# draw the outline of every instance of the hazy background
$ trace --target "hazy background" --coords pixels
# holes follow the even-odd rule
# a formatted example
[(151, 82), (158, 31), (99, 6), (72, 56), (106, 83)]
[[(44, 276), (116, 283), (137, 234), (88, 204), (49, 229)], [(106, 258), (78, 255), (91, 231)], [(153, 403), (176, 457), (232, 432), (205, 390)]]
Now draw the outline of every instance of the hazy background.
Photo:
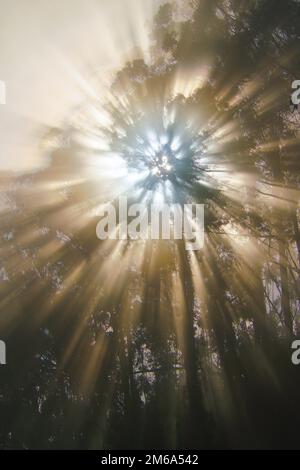
[(0, 79), (6, 83), (6, 105), (0, 105), (0, 170), (22, 171), (37, 168), (45, 163), (45, 158), (39, 149), (39, 140), (43, 127), (48, 126), (60, 127), (68, 119), (73, 108), (81, 102), (85, 96), (101, 92), (101, 88), (93, 88), (91, 77), (96, 74), (105, 82), (112, 70), (122, 65), (135, 47), (142, 48), (146, 56), (149, 45), (148, 29), (145, 25), (151, 18), (161, 0), (21, 0), (0, 0)]

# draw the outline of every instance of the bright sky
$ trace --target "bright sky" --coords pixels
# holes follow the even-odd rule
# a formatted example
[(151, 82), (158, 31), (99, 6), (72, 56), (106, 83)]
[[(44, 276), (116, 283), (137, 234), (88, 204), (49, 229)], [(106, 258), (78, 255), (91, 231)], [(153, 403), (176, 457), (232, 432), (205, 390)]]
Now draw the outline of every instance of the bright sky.
[(97, 68), (100, 77), (106, 78), (108, 71), (121, 66), (134, 48), (138, 47), (146, 51), (149, 44), (148, 25), (161, 0), (0, 0), (0, 81), (5, 82), (6, 94), (6, 104), (0, 104), (0, 170), (26, 170), (39, 167), (45, 163), (38, 146), (42, 126), (59, 126), (68, 119), (73, 108), (84, 100), (85, 94), (94, 93), (91, 77)]

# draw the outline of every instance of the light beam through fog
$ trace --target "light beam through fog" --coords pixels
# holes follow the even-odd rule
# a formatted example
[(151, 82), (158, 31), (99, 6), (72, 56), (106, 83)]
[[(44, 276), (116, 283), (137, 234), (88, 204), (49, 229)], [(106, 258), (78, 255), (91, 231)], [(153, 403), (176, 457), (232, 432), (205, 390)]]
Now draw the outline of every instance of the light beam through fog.
[[(9, 386), (22, 401), (6, 422), (14, 437), (3, 431), (7, 445), (85, 448), (151, 447), (155, 448), (276, 447), (282, 436), (278, 422), (273, 423), (280, 397), (296, 406), (289, 352), (291, 338), (299, 333), (299, 113), (290, 110), (291, 85), (299, 66), (297, 16), (299, 4), (294, 1), (237, 2), (233, 0), (167, 2), (124, 2), (59, 2), (57, 22), (51, 7), (32, 12), (32, 39), (36, 39), (36, 18), (42, 18), (46, 44), (33, 46), (30, 60), (49, 58), (49, 68), (37, 73), (37, 98), (50, 86), (42, 108), (11, 96), (18, 79), (7, 80), (8, 112), (22, 117), (19, 123), (22, 135), (24, 118), (29, 126), (28, 145), (17, 144), (26, 172), (21, 172), (19, 155), (12, 161), (19, 174), (1, 173), (1, 305), (0, 328), (9, 343), (11, 363), (20, 364), (20, 376), (12, 371)], [(195, 251), (186, 250), (185, 239), (98, 239), (95, 232), (100, 217), (109, 206), (120, 216), (119, 199), (126, 197), (129, 205), (142, 204), (146, 212), (152, 206), (196, 204), (205, 205), (204, 245)], [(13, 20), (16, 46), (20, 46), (22, 26)], [(20, 422), (29, 414), (28, 433), (20, 431)], [(270, 438), (267, 422), (275, 425), (276, 437)], [(281, 419), (289, 424), (292, 413), (283, 410)], [(263, 421), (257, 409), (264, 408), (267, 418)], [(7, 6), (7, 19), (11, 21), (12, 10)], [(42, 422), (44, 431), (35, 437)], [(24, 83), (27, 90), (36, 82)]]

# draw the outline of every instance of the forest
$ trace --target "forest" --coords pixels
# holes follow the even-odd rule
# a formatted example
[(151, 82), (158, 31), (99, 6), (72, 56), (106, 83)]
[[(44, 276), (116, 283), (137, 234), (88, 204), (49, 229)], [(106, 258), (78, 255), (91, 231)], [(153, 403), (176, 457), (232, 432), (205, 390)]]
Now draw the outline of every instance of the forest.
[[(46, 128), (38, 144), (49, 160), (46, 168), (22, 174), (1, 172), (0, 281), (0, 339), (6, 343), (7, 365), (0, 365), (0, 448), (10, 449), (300, 449), (300, 367), (292, 363), (292, 342), (300, 338), (300, 235), (299, 192), (300, 111), (291, 101), (294, 81), (300, 79), (300, 4), (298, 0), (180, 0), (163, 3), (146, 26), (151, 46), (148, 54), (138, 48), (113, 75), (105, 96), (88, 100), (72, 112), (64, 128)], [(95, 234), (101, 207), (125, 195), (131, 203), (149, 204), (159, 199), (172, 204), (203, 203), (205, 215), (204, 247), (196, 251), (187, 251), (183, 240), (99, 240)], [(152, 160), (160, 153), (168, 156), (171, 168), (163, 174), (151, 171)]]

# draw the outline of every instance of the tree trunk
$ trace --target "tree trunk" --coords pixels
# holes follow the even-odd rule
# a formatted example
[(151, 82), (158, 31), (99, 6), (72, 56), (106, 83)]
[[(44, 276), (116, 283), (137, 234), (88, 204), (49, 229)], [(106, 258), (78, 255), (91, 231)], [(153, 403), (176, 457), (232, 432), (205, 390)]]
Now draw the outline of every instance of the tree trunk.
[(286, 328), (289, 334), (293, 334), (293, 327), (292, 316), (290, 306), (290, 298), (288, 286), (288, 274), (286, 262), (286, 251), (285, 242), (283, 239), (279, 239), (279, 257), (280, 267), (281, 289), (282, 289), (281, 296), (281, 305), (284, 322)]

